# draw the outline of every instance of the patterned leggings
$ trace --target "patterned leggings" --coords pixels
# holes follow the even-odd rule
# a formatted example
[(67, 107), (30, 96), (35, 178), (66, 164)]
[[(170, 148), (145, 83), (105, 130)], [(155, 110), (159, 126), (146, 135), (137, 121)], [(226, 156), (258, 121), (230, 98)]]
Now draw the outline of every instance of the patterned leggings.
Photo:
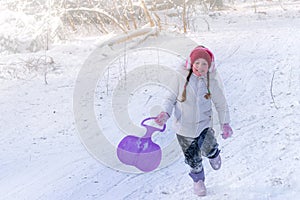
[(183, 136), (177, 134), (177, 138), (185, 157), (185, 163), (189, 165), (191, 168), (191, 172), (194, 173), (198, 173), (202, 171), (203, 170), (202, 161), (202, 156), (210, 158), (213, 158), (215, 154), (218, 154), (219, 152), (218, 148), (218, 144), (214, 135), (215, 133), (213, 129), (211, 128), (206, 128), (206, 129), (202, 131), (200, 135), (196, 138), (192, 138)]

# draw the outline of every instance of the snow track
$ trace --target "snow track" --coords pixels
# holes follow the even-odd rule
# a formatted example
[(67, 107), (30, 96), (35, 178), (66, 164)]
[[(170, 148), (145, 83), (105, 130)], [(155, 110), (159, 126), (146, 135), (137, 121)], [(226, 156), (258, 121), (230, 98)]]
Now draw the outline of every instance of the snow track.
[[(300, 148), (300, 121), (300, 65), (300, 23), (299, 2), (295, 1), (290, 6), (286, 5), (287, 11), (279, 10), (266, 10), (267, 14), (255, 13), (239, 9), (232, 13), (220, 12), (222, 16), (216, 16), (210, 19), (211, 31), (189, 34), (195, 41), (208, 47), (215, 53), (218, 69), (223, 79), (230, 109), (234, 134), (232, 138), (225, 141), (218, 137), (222, 152), (223, 166), (219, 171), (213, 171), (204, 158), (208, 196), (200, 199), (218, 200), (276, 200), (287, 199), (292, 200), (300, 198)], [(0, 125), (1, 129), (0, 142), (0, 200), (14, 200), (28, 199), (33, 200), (84, 199), (124, 199), (128, 200), (143, 199), (199, 199), (192, 192), (192, 182), (188, 175), (189, 170), (182, 158), (167, 167), (155, 172), (143, 174), (132, 174), (115, 171), (98, 162), (89, 154), (81, 143), (76, 131), (72, 110), (72, 99), (74, 84), (79, 67), (78, 60), (59, 55), (60, 48), (58, 45), (52, 52), (54, 59), (68, 64), (68, 68), (62, 74), (49, 76), (49, 85), (45, 85), (40, 77), (29, 81), (0, 79)], [(63, 51), (73, 51), (82, 64), (91, 49), (89, 45), (84, 43), (77, 49), (62, 47)], [(201, 17), (194, 22), (200, 24), (204, 22)]]

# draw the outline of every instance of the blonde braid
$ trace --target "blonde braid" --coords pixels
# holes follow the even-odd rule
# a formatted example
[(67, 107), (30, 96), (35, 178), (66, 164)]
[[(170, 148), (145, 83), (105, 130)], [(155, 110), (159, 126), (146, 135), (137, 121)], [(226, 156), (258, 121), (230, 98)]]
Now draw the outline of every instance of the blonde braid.
[(207, 99), (210, 99), (211, 97), (211, 93), (209, 88), (210, 84), (209, 79), (209, 72), (207, 72), (207, 92), (204, 97)]
[(191, 68), (187, 77), (186, 80), (184, 87), (184, 89), (182, 95), (182, 99), (178, 101), (183, 102), (186, 100), (186, 88), (189, 82), (189, 80), (191, 76), (193, 71), (192, 68)]

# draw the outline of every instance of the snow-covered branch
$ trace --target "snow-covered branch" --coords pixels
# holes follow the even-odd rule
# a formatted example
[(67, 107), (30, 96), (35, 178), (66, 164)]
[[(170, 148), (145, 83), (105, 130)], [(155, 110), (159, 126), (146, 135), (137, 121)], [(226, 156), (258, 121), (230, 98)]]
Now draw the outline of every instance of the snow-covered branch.
[(144, 38), (146, 38), (152, 35), (156, 35), (158, 32), (158, 28), (156, 27), (148, 27), (144, 28), (132, 31), (129, 32), (124, 34), (118, 35), (112, 38), (104, 43), (101, 43), (101, 46), (113, 46), (113, 45), (121, 43), (126, 41), (131, 40), (138, 37), (143, 36), (142, 40), (144, 40)]
[(63, 11), (68, 12), (95, 12), (109, 19), (110, 20), (116, 25), (124, 32), (126, 32), (126, 30), (124, 26), (119, 23), (117, 19), (108, 13), (103, 10), (104, 9), (90, 8), (81, 7), (79, 8), (74, 9), (72, 8), (66, 9)]

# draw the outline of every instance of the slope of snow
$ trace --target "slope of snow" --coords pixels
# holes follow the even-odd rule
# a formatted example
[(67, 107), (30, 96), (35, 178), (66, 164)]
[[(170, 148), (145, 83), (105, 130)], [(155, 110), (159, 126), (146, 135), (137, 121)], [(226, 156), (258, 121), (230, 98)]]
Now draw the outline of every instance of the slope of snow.
[[(215, 53), (217, 66), (223, 78), (231, 114), (234, 136), (226, 141), (218, 137), (222, 151), (223, 167), (218, 171), (213, 171), (205, 159), (204, 163), (208, 196), (201, 199), (231, 199), (263, 200), (300, 199), (300, 158), (299, 154), (300, 110), (300, 55), (300, 33), (299, 2), (292, 0), (290, 4), (285, 4), (286, 12), (278, 6), (272, 9), (262, 7), (258, 14), (241, 6), (231, 13), (225, 11), (219, 12), (207, 19), (212, 31), (200, 31), (187, 34), (198, 43), (209, 47)], [(73, 114), (73, 93), (77, 75), (85, 60), (96, 47), (97, 40), (89, 40), (65, 45), (59, 45), (47, 52), (61, 68), (60, 73), (48, 73), (48, 85), (44, 84), (42, 75), (27, 79), (13, 79), (5, 73), (0, 81), (0, 113), (0, 125), (1, 129), (0, 142), (0, 200), (23, 199), (128, 199), (200, 199), (192, 193), (192, 182), (188, 175), (189, 167), (185, 165), (181, 154), (175, 162), (160, 170), (148, 173), (129, 173), (117, 171), (97, 161), (87, 151), (78, 137)], [(134, 104), (145, 105), (150, 95), (156, 94), (157, 87), (152, 87), (145, 93), (146, 86), (137, 90), (130, 103), (130, 112), (134, 119), (141, 120)], [(14, 62), (20, 58), (26, 58), (37, 54), (17, 54), (12, 56), (1, 57), (1, 63)], [(203, 15), (195, 19), (195, 23), (204, 26)], [(163, 135), (156, 135), (163, 146), (166, 141), (158, 138)], [(112, 123), (105, 126), (116, 129)], [(143, 57), (136, 60), (143, 63)], [(110, 115), (104, 111), (103, 115)], [(172, 137), (169, 132), (167, 137)], [(142, 113), (147, 114), (145, 109)]]

